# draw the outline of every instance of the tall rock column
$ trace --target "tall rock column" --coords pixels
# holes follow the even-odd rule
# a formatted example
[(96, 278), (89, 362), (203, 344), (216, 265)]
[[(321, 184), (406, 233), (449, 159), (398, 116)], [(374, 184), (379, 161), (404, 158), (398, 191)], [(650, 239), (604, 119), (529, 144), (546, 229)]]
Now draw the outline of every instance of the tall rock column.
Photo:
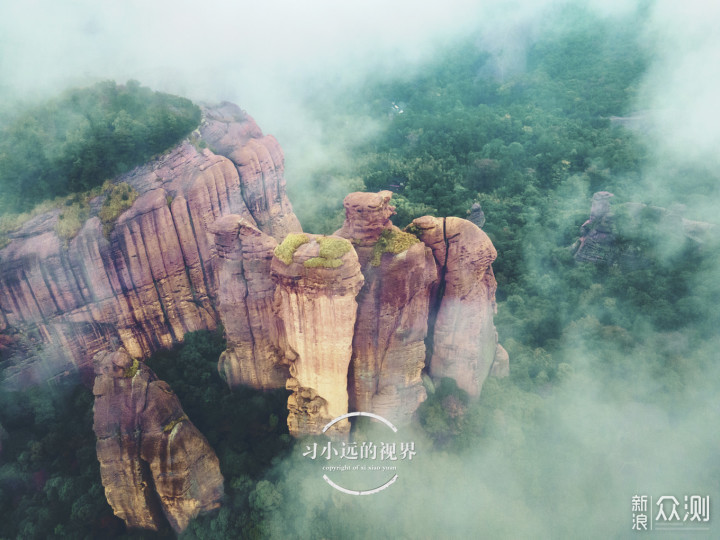
[(278, 320), (273, 308), (275, 287), (271, 277), (271, 263), (277, 243), (273, 238), (265, 234), (239, 215), (228, 215), (215, 221), (210, 229), (215, 235), (215, 243), (218, 255), (215, 261), (218, 287), (216, 308), (222, 321), (227, 339), (227, 350), (222, 353), (218, 365), (219, 372), (231, 387), (243, 384), (260, 389), (283, 388), (289, 376), (287, 366), (281, 363), (282, 355), (278, 349)]
[[(435, 303), (431, 319), (433, 348), (430, 363), (430, 373), (434, 378), (449, 377), (455, 379), (458, 385), (472, 396), (478, 395), (496, 357), (497, 335), (493, 322), (496, 307), (495, 302), (496, 283), (491, 265), (498, 254), (487, 235), (473, 223), (457, 217), (439, 218), (425, 216), (413, 220), (412, 229), (424, 243), (432, 249), (440, 279), (434, 295)], [(498, 352), (501, 358), (504, 350)]]
[(97, 437), (97, 453), (107, 499), (115, 514), (124, 520), (128, 527), (158, 530), (165, 518), (177, 532), (181, 532), (198, 513), (217, 508), (223, 495), (223, 481), (217, 457), (205, 438), (190, 421), (183, 411), (177, 397), (166, 383), (157, 379), (151, 369), (141, 362), (132, 359), (123, 348), (114, 353), (102, 352), (94, 357), (96, 377), (93, 390), (95, 396), (94, 415), (94, 430)]
[(348, 384), (351, 409), (375, 413), (397, 422), (406, 422), (426, 396), (421, 377), (426, 357), (425, 343), (431, 288), (438, 278), (432, 251), (412, 235), (401, 231), (389, 221), (395, 210), (389, 203), (392, 194), (388, 190), (377, 193), (352, 193), (345, 198), (346, 219), (341, 229), (334, 234), (350, 239), (358, 255), (365, 283), (358, 297), (358, 314), (353, 343), (353, 353)]
[[(290, 234), (277, 249), (272, 264), (272, 275), (277, 285), (275, 295), (276, 309), (283, 326), (283, 345), (289, 364), (290, 377), (286, 387), (294, 392), (288, 398), (288, 422), (290, 434), (296, 435), (320, 433), (327, 422), (348, 412), (347, 374), (352, 350), (353, 332), (356, 320), (357, 304), (355, 298), (364, 282), (357, 256), (350, 243), (346, 239), (303, 234)], [(334, 424), (333, 432), (347, 433), (350, 424), (345, 420)]]

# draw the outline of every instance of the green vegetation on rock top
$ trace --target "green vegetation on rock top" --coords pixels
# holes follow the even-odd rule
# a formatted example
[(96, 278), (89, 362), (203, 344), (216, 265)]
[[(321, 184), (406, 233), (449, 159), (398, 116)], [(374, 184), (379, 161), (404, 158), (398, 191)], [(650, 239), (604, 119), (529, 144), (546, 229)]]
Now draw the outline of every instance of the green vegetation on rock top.
[(292, 262), (293, 256), (296, 250), (302, 245), (309, 242), (309, 237), (303, 233), (290, 233), (285, 238), (282, 243), (277, 246), (274, 251), (274, 255), (286, 265), (290, 265)]
[(137, 373), (139, 371), (140, 365), (139, 361), (137, 359), (133, 359), (132, 365), (125, 370), (124, 375), (125, 378), (133, 378)]
[(345, 239), (334, 237), (323, 237), (317, 240), (320, 246), (318, 257), (311, 258), (304, 262), (304, 267), (309, 268), (321, 267), (330, 268), (336, 268), (343, 265), (341, 258), (352, 249), (351, 243)]
[(320, 246), (319, 256), (328, 259), (337, 259), (352, 250), (352, 246), (348, 240), (335, 237), (324, 237), (317, 240)]
[(121, 182), (113, 187), (103, 204), (98, 215), (103, 225), (103, 233), (107, 238), (112, 230), (117, 219), (121, 214), (131, 207), (138, 196), (138, 192), (131, 186), (125, 182)]
[(409, 224), (406, 228), (405, 226), (404, 232), (410, 234), (419, 238), (422, 234), (422, 230), (418, 226), (413, 223)]
[(380, 237), (374, 247), (371, 263), (374, 266), (380, 266), (382, 255), (385, 253), (399, 254), (405, 251), (415, 244), (419, 242), (418, 238), (412, 234), (394, 229), (387, 229), (382, 232)]
[(180, 423), (184, 421), (189, 421), (188, 415), (184, 414), (178, 418), (173, 420), (163, 427), (163, 432), (167, 433), (172, 431), (175, 426)]
[(86, 88), (69, 90), (59, 98), (19, 113), (0, 127), (0, 212), (22, 212), (31, 209), (36, 203), (60, 196), (87, 191), (111, 178), (147, 161), (150, 157), (171, 148), (198, 126), (201, 118), (200, 109), (187, 99), (150, 90), (133, 80), (121, 86), (111, 80)]

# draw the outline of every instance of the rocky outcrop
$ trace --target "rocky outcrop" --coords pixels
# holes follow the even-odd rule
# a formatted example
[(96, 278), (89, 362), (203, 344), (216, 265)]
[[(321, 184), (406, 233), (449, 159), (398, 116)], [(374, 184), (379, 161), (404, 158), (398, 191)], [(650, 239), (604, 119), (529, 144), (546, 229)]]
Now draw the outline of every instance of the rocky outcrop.
[(216, 278), (218, 288), (216, 308), (223, 323), (227, 340), (227, 350), (221, 354), (218, 366), (219, 372), (231, 387), (243, 384), (262, 389), (283, 388), (289, 376), (287, 365), (282, 363), (284, 355), (279, 349), (279, 323), (274, 308), (275, 285), (271, 277), (271, 263), (277, 243), (271, 236), (266, 235), (241, 216), (232, 214), (216, 220), (210, 229), (215, 235), (215, 243), (218, 255), (216, 262)]
[[(23, 385), (41, 381), (78, 368), (91, 373), (90, 358), (113, 342), (120, 343), (132, 356), (141, 357), (181, 341), (187, 331), (216, 328), (218, 317), (215, 307), (218, 285), (214, 264), (218, 254), (210, 225), (221, 216), (235, 214), (267, 234), (281, 237), (300, 228), (284, 193), (283, 156), (274, 138), (263, 136), (253, 119), (233, 105), (226, 104), (216, 109), (204, 109), (204, 123), (194, 137), (194, 145), (186, 141), (146, 165), (137, 168), (114, 181), (129, 183), (140, 195), (130, 209), (120, 216), (107, 238), (97, 215), (104, 197), (91, 200), (91, 216), (75, 238), (66, 243), (54, 232), (61, 212), (57, 209), (33, 218), (11, 235), (12, 242), (0, 252), (0, 330), (33, 337), (46, 350), (40, 362), (29, 361), (5, 371), (5, 377)], [(203, 145), (226, 152), (230, 159), (213, 153)]]
[(350, 239), (355, 248), (366, 281), (357, 298), (358, 308), (348, 386), (352, 410), (371, 412), (397, 422), (406, 422), (426, 396), (421, 377), (426, 357), (425, 340), (428, 320), (431, 288), (437, 280), (436, 266), (430, 250), (413, 236), (400, 230), (391, 224), (390, 217), (395, 210), (389, 203), (392, 192), (385, 191), (378, 193), (352, 193), (345, 198), (346, 219), (342, 228), (334, 234)]
[(476, 225), (481, 228), (484, 226), (486, 220), (484, 212), (479, 202), (474, 202), (471, 207), (467, 212), (468, 216), (468, 220)]
[[(275, 308), (281, 322), (277, 344), (291, 368), (287, 388), (293, 391), (288, 403), (290, 432), (296, 435), (318, 433), (328, 421), (349, 411), (372, 412), (400, 423), (406, 422), (426, 397), (422, 374), (429, 356), (429, 371), (434, 378), (451, 377), (471, 395), (477, 396), (487, 375), (506, 376), (509, 370), (508, 354), (499, 346), (493, 321), (496, 285), (491, 266), (497, 254), (487, 235), (471, 222), (457, 218), (418, 218), (405, 233), (390, 223), (395, 208), (390, 205), (391, 192), (353, 193), (345, 198), (346, 221), (333, 237), (291, 233), (275, 250), (272, 265), (273, 280), (277, 283)], [(347, 424), (336, 424), (341, 432), (347, 429)], [(427, 353), (426, 337), (433, 348)]]
[[(357, 310), (356, 296), (363, 284), (363, 278), (355, 251), (347, 240), (336, 237), (322, 237), (314, 235), (291, 235), (277, 249), (272, 264), (272, 276), (277, 285), (275, 296), (276, 309), (283, 328), (282, 347), (288, 360), (290, 377), (286, 387), (293, 392), (288, 401), (288, 422), (290, 433), (295, 435), (321, 432), (323, 427), (331, 420), (348, 412), (347, 374), (351, 356), (353, 335)], [(349, 425), (345, 420), (332, 426), (332, 433), (347, 433)]]
[[(110, 226), (99, 219), (106, 193), (90, 201), (90, 217), (73, 239), (61, 239), (56, 232), (61, 210), (48, 211), (23, 224), (0, 254), (0, 333), (11, 341), (0, 345), (25, 362), (4, 370), (5, 378), (22, 385), (42, 381), (76, 370), (92, 375), (91, 358), (99, 352), (121, 346), (137, 359), (182, 341), (187, 332), (224, 326), (228, 343), (218, 368), (231, 387), (243, 384), (263, 389), (286, 387), (293, 391), (289, 400), (291, 433), (316, 433), (330, 420), (351, 410), (371, 411), (399, 422), (407, 420), (426, 396), (421, 377), (426, 368), (435, 377), (454, 377), (460, 386), (476, 396), (496, 356), (497, 372), (506, 372), (492, 325), (495, 283), (490, 265), (496, 254), (487, 236), (468, 220), (422, 217), (405, 233), (392, 224), (391, 192), (353, 193), (345, 199), (346, 221), (333, 237), (303, 235), (286, 195), (282, 152), (273, 136), (264, 136), (251, 117), (230, 103), (203, 110), (203, 123), (184, 143), (113, 181), (127, 183), (139, 196)], [(481, 222), (482, 209), (473, 206), (472, 217)], [(30, 360), (21, 351), (41, 351)], [(335, 430), (346, 432), (348, 423), (338, 423)]]
[(200, 129), (201, 136), (215, 152), (227, 157), (236, 165), (240, 180), (240, 187), (243, 200), (258, 228), (280, 242), (288, 233), (301, 231), (300, 225), (286, 194), (286, 182), (284, 176), (284, 158), (283, 153), (276, 139), (270, 135), (264, 136), (250, 116), (231, 103), (223, 103), (218, 107), (204, 110), (204, 121)]
[(615, 257), (615, 246), (612, 223), (612, 216), (610, 212), (610, 199), (615, 196), (611, 192), (601, 191), (593, 195), (590, 217), (581, 227), (581, 237), (576, 247), (575, 258), (580, 261), (587, 262), (611, 262)]
[(454, 217), (440, 218), (426, 216), (414, 220), (411, 227), (423, 243), (432, 249), (438, 273), (439, 281), (433, 292), (433, 317), (431, 334), (432, 350), (430, 361), (430, 373), (434, 378), (451, 377), (457, 382), (458, 386), (473, 396), (478, 395), (495, 359), (497, 344), (497, 336), (493, 323), (496, 283), (491, 265), (497, 256), (494, 246), (485, 233), (469, 221)]
[(590, 218), (581, 226), (580, 237), (573, 247), (575, 259), (580, 262), (611, 264), (618, 264), (625, 272), (650, 265), (655, 255), (651, 248), (659, 248), (666, 252), (678, 252), (685, 246), (699, 247), (710, 238), (715, 227), (709, 223), (689, 220), (682, 217), (682, 205), (676, 205), (670, 209), (633, 202), (612, 205), (614, 194), (604, 191), (593, 194)]
[(494, 360), (489, 375), (498, 378), (503, 378), (509, 376), (509, 355), (502, 345), (498, 343), (496, 348)]
[(123, 348), (113, 353), (101, 352), (94, 358), (94, 366), (96, 375), (93, 391), (95, 396), (94, 415), (94, 430), (97, 437), (97, 452), (105, 494), (115, 514), (124, 520), (128, 527), (158, 530), (166, 519), (177, 532), (183, 531), (191, 519), (198, 514), (218, 507), (223, 494), (223, 478), (220, 472), (218, 459), (206, 440), (184, 413), (177, 397), (165, 382), (158, 380), (150, 368), (137, 360), (133, 360)]

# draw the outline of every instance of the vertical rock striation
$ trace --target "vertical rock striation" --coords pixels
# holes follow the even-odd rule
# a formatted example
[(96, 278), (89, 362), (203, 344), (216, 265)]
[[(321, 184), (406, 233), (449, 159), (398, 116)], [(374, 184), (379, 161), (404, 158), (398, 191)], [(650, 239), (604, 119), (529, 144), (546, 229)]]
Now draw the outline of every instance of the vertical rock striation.
[(225, 103), (213, 109), (205, 109), (204, 120), (200, 130), (204, 140), (218, 153), (227, 157), (236, 165), (240, 180), (242, 198), (253, 217), (259, 229), (273, 237), (279, 243), (287, 234), (301, 231), (300, 223), (294, 213), (286, 193), (286, 182), (284, 176), (284, 156), (276, 139), (270, 135), (264, 136), (251, 117), (232, 103)]
[(176, 532), (181, 532), (198, 513), (217, 508), (223, 495), (223, 478), (220, 472), (218, 459), (206, 440), (185, 415), (176, 396), (164, 381), (160, 381), (146, 365), (131, 358), (123, 348), (114, 353), (100, 352), (94, 359), (96, 376), (93, 392), (95, 396), (94, 417), (94, 428), (97, 438), (97, 452), (106, 496), (115, 514), (124, 520), (128, 527), (158, 530), (166, 518)]
[(215, 221), (210, 230), (215, 234), (215, 243), (218, 253), (216, 264), (216, 279), (219, 284), (216, 307), (224, 326), (227, 342), (227, 350), (222, 353), (218, 366), (220, 373), (231, 387), (243, 384), (262, 389), (283, 388), (289, 376), (287, 366), (281, 363), (283, 355), (279, 349), (278, 320), (274, 310), (275, 285), (271, 277), (271, 263), (277, 243), (273, 238), (263, 233), (239, 215), (228, 215)]
[[(289, 362), (290, 377), (286, 387), (293, 392), (288, 401), (289, 414), (288, 421), (290, 433), (294, 435), (320, 433), (324, 425), (331, 420), (348, 412), (347, 374), (350, 361), (357, 306), (355, 298), (363, 283), (363, 278), (355, 251), (347, 240), (335, 237), (319, 237), (315, 235), (290, 235), (277, 249), (272, 264), (272, 276), (277, 285), (275, 295), (276, 309), (283, 328), (282, 347)], [(340, 421), (332, 427), (335, 432), (346, 433), (349, 429), (348, 421)]]
[(345, 198), (346, 219), (341, 229), (334, 234), (350, 239), (355, 247), (366, 282), (358, 296), (358, 311), (353, 342), (353, 352), (348, 381), (351, 407), (355, 410), (375, 413), (397, 422), (406, 422), (426, 396), (421, 377), (426, 355), (425, 344), (431, 287), (437, 279), (437, 273), (431, 250), (413, 236), (401, 231), (389, 221), (395, 210), (390, 204), (391, 192), (385, 191), (378, 193), (352, 193)]
[(450, 377), (456, 380), (459, 386), (473, 396), (477, 396), (492, 367), (496, 355), (497, 337), (493, 322), (496, 284), (491, 265), (497, 255), (494, 246), (485, 233), (471, 222), (457, 217), (439, 218), (427, 216), (413, 220), (412, 227), (424, 244), (432, 249), (440, 281), (433, 291), (434, 301), (430, 374), (435, 378)]
[(217, 144), (231, 159), (197, 148), (186, 141), (152, 161), (114, 180), (130, 184), (140, 195), (130, 209), (118, 217), (113, 230), (106, 236), (98, 216), (103, 197), (90, 201), (90, 218), (75, 237), (66, 242), (54, 232), (62, 211), (56, 209), (33, 218), (11, 235), (12, 242), (0, 252), (0, 331), (17, 332), (34, 338), (38, 345), (45, 348), (43, 359), (7, 369), (4, 376), (21, 385), (33, 384), (78, 368), (92, 374), (90, 359), (113, 342), (120, 342), (132, 356), (141, 357), (183, 340), (185, 332), (216, 328), (219, 319), (215, 307), (218, 285), (215, 264), (217, 253), (210, 225), (229, 213), (239, 215), (250, 225), (273, 236), (301, 230), (285, 194), (282, 154), (274, 138), (263, 136), (254, 121), (234, 105), (226, 104), (216, 109), (204, 109), (204, 123), (195, 135), (199, 147), (204, 133), (210, 138), (204, 145)]

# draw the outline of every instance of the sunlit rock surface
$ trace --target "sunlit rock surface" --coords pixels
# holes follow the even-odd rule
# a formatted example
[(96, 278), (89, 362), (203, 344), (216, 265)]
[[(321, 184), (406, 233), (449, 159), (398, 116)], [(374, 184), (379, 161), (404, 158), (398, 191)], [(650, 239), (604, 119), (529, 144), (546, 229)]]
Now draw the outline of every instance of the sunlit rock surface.
[(439, 277), (438, 285), (433, 290), (432, 352), (430, 362), (430, 373), (434, 378), (451, 377), (457, 381), (458, 386), (473, 396), (478, 395), (495, 359), (497, 340), (493, 319), (496, 308), (495, 299), (496, 283), (491, 265), (498, 254), (487, 235), (473, 223), (457, 217), (439, 218), (426, 216), (413, 220), (413, 226), (423, 243), (432, 249)]
[[(61, 209), (39, 214), (11, 235), (11, 243), (0, 251), (0, 333), (20, 361), (4, 370), (5, 383), (20, 386), (46, 381), (79, 370), (89, 377), (93, 375), (91, 359), (100, 352), (123, 347), (132, 357), (141, 358), (183, 341), (186, 332), (224, 327), (228, 345), (217, 367), (230, 386), (247, 385), (261, 389), (289, 387), (290, 431), (294, 434), (316, 433), (330, 420), (351, 410), (373, 412), (402, 423), (408, 420), (426, 396), (421, 374), (455, 378), (459, 386), (476, 396), (491, 368), (498, 376), (507, 373), (507, 355), (498, 347), (493, 321), (495, 285), (491, 265), (496, 253), (486, 235), (471, 222), (457, 218), (419, 218), (406, 233), (392, 224), (391, 192), (353, 193), (345, 198), (346, 222), (331, 238), (303, 234), (286, 195), (283, 155), (275, 138), (264, 135), (249, 115), (230, 103), (203, 109), (203, 123), (189, 138), (167, 152), (113, 180), (128, 183), (139, 195), (132, 206), (119, 216), (113, 228), (104, 231), (98, 215), (104, 195), (90, 201), (90, 216), (74, 239), (62, 240), (55, 232)], [(346, 433), (349, 423), (341, 421), (334, 430)], [(481, 209), (473, 208), (472, 218), (481, 222)]]
[(260, 389), (284, 388), (289, 375), (287, 365), (283, 364), (283, 353), (279, 350), (278, 319), (274, 310), (275, 285), (271, 277), (271, 263), (277, 243), (271, 236), (266, 235), (241, 216), (233, 214), (217, 219), (210, 229), (214, 233), (218, 257), (216, 261), (216, 276), (218, 290), (216, 307), (223, 324), (227, 341), (227, 349), (220, 357), (218, 368), (222, 376), (231, 387), (243, 384)]
[[(204, 122), (194, 137), (195, 146), (186, 140), (168, 152), (114, 180), (129, 183), (140, 195), (131, 208), (119, 217), (113, 231), (105, 238), (99, 218), (90, 217), (77, 236), (66, 244), (54, 233), (60, 209), (36, 216), (11, 235), (12, 242), (0, 252), (0, 329), (30, 337), (46, 351), (41, 362), (27, 361), (6, 371), (5, 376), (15, 383), (25, 385), (43, 381), (79, 368), (91, 373), (90, 359), (113, 343), (121, 344), (132, 356), (143, 357), (183, 340), (185, 332), (215, 328), (219, 321), (215, 305), (218, 286), (214, 265), (217, 255), (214, 235), (208, 227), (220, 217), (234, 213), (263, 232), (281, 238), (300, 227), (284, 192), (283, 156), (274, 138), (263, 135), (251, 117), (232, 104), (224, 104), (220, 107), (204, 109)], [(97, 215), (102, 199), (91, 200), (91, 216)], [(227, 153), (228, 158), (214, 153), (203, 146)]]
[(437, 281), (437, 272), (431, 250), (410, 234), (402, 232), (389, 221), (395, 210), (389, 203), (391, 192), (354, 193), (345, 197), (346, 221), (336, 234), (347, 238), (355, 245), (365, 282), (358, 296), (358, 310), (348, 384), (352, 410), (372, 412), (396, 422), (406, 422), (426, 396), (421, 377), (426, 358), (425, 339), (427, 332), (431, 286)]
[(223, 478), (220, 472), (218, 459), (206, 440), (184, 413), (178, 399), (166, 382), (160, 381), (144, 363), (133, 360), (124, 349), (112, 353), (101, 352), (93, 359), (96, 376), (93, 391), (95, 396), (94, 415), (94, 429), (97, 439), (97, 453), (106, 497), (115, 514), (124, 520), (129, 528), (159, 530), (165, 518), (176, 531), (181, 532), (198, 513), (217, 508), (223, 495)]
[[(357, 309), (356, 297), (364, 281), (356, 253), (348, 241), (337, 237), (326, 237), (340, 247), (339, 256), (326, 259), (335, 263), (321, 261), (321, 236), (307, 235), (307, 241), (287, 252), (288, 258), (284, 262), (276, 255), (272, 262), (272, 276), (277, 285), (275, 296), (276, 309), (283, 328), (283, 346), (289, 365), (290, 376), (286, 387), (294, 392), (288, 399), (288, 422), (290, 433), (295, 435), (319, 433), (329, 421), (348, 412), (347, 374), (351, 356)], [(348, 421), (340, 421), (331, 428), (333, 432), (346, 433), (349, 429)]]

